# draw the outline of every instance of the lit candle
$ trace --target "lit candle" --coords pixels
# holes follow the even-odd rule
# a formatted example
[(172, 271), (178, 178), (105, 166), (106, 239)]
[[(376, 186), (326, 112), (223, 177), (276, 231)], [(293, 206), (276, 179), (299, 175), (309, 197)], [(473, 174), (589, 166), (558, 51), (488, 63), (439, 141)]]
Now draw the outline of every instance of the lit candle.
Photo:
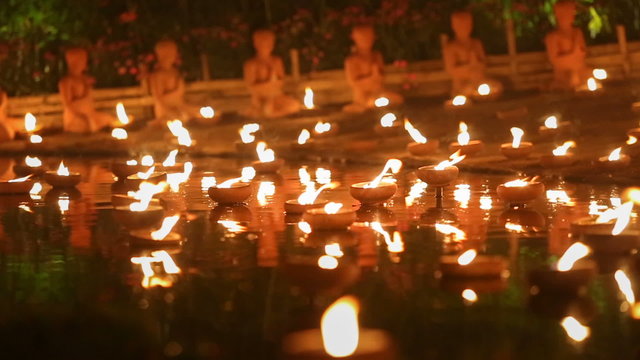
[(148, 182), (144, 182), (140, 184), (138, 191), (128, 194), (134, 200), (127, 205), (114, 205), (114, 209), (113, 213), (116, 220), (128, 229), (146, 229), (155, 227), (164, 218), (164, 209), (159, 205), (152, 203), (153, 197), (165, 189), (166, 183), (155, 184)]
[(480, 152), (484, 149), (484, 145), (482, 141), (478, 140), (471, 140), (467, 124), (464, 122), (459, 122), (459, 133), (457, 138), (457, 142), (452, 143), (449, 147), (450, 151), (455, 152), (459, 150), (461, 155), (471, 156), (476, 154)]
[(385, 177), (390, 170), (394, 174), (399, 172), (402, 166), (402, 162), (397, 159), (391, 159), (386, 162), (385, 166), (379, 175), (375, 179), (369, 182), (354, 183), (350, 188), (350, 193), (352, 197), (364, 204), (377, 204), (385, 202), (394, 196), (398, 187), (394, 180), (385, 180)]
[(215, 117), (216, 113), (214, 109), (210, 106), (200, 107), (200, 114), (203, 119), (212, 119)]
[(252, 188), (250, 182), (255, 176), (256, 172), (252, 167), (244, 167), (241, 176), (237, 178), (233, 178), (216, 185), (215, 178), (209, 180), (209, 182), (215, 184), (209, 187), (208, 192), (212, 200), (222, 204), (240, 204), (245, 202), (252, 194)]
[(529, 284), (534, 287), (534, 292), (549, 292), (553, 293), (557, 292), (562, 293), (576, 294), (589, 283), (589, 282), (595, 275), (595, 265), (588, 260), (583, 259), (591, 253), (591, 249), (583, 243), (577, 242), (569, 247), (554, 266), (537, 269), (535, 269), (529, 273)]
[(446, 101), (445, 103), (445, 107), (448, 108), (452, 109), (461, 108), (465, 106), (470, 103), (468, 98), (466, 96), (462, 95), (456, 95), (451, 99)]
[(627, 155), (621, 153), (622, 149), (620, 146), (611, 152), (608, 156), (598, 158), (598, 164), (603, 168), (610, 171), (618, 170), (626, 168), (631, 163), (631, 158)]
[(74, 187), (80, 183), (81, 179), (80, 173), (70, 172), (68, 168), (67, 168), (62, 161), (56, 171), (49, 171), (45, 172), (44, 176), (44, 180), (50, 185), (55, 188), (70, 188)]
[(417, 169), (416, 174), (419, 179), (431, 186), (438, 187), (445, 187), (458, 178), (459, 170), (455, 165), (464, 159), (466, 156), (460, 154), (460, 150), (453, 153), (448, 160), (443, 161), (436, 165), (424, 166)]
[(148, 170), (150, 166), (146, 166), (133, 159), (123, 161), (116, 161), (112, 162), (111, 166), (111, 170), (114, 175), (120, 180), (124, 180), (129, 176), (133, 175), (139, 172), (143, 172)]
[(13, 170), (16, 175), (20, 177), (25, 177), (23, 176), (31, 175), (38, 176), (43, 174), (45, 170), (42, 165), (42, 161), (38, 157), (34, 157), (26, 156), (24, 162), (25, 163), (14, 165)]
[(519, 179), (502, 184), (497, 187), (497, 194), (504, 202), (521, 205), (535, 200), (545, 193), (545, 188), (544, 184), (538, 181), (536, 176), (532, 179)]
[(629, 201), (613, 209), (608, 209), (604, 212), (600, 212), (597, 217), (590, 217), (579, 219), (571, 223), (570, 229), (572, 238), (580, 240), (593, 249), (594, 253), (598, 253), (622, 255), (626, 255), (637, 249), (639, 230), (627, 228), (632, 214), (633, 206), (633, 202)]
[(34, 185), (34, 181), (31, 179), (31, 175), (23, 177), (4, 181), (0, 181), (0, 194), (29, 194)]
[(500, 150), (504, 156), (510, 159), (518, 159), (527, 158), (531, 153), (533, 149), (533, 144), (529, 142), (522, 142), (521, 140), (524, 135), (524, 131), (517, 127), (512, 127), (510, 130), (513, 138), (513, 142), (509, 143), (502, 144)]
[(281, 159), (276, 159), (275, 152), (267, 146), (266, 142), (262, 141), (256, 145), (256, 152), (259, 160), (252, 163), (253, 169), (254, 167), (257, 173), (274, 173), (278, 172), (283, 165), (284, 161)]
[(338, 124), (334, 124), (329, 122), (319, 121), (315, 124), (314, 129), (314, 135), (317, 137), (326, 137), (337, 133), (338, 129)]
[(308, 129), (303, 129), (298, 136), (297, 141), (291, 144), (292, 150), (297, 151), (307, 151), (311, 150), (315, 148), (315, 143), (311, 138), (311, 134)]
[(543, 167), (553, 168), (571, 166), (576, 162), (572, 153), (568, 153), (569, 149), (576, 146), (576, 143), (573, 141), (566, 141), (563, 145), (559, 146), (553, 150), (551, 155), (546, 154), (540, 157), (540, 162)]
[(346, 208), (340, 203), (329, 202), (322, 208), (314, 208), (306, 210), (303, 216), (303, 220), (309, 224), (313, 230), (343, 230), (349, 227), (356, 219), (356, 212), (352, 209)]
[(391, 136), (399, 134), (402, 130), (402, 129), (396, 115), (393, 113), (386, 113), (381, 116), (379, 123), (374, 127), (374, 131), (379, 135), (384, 136)]
[(556, 135), (568, 133), (571, 128), (571, 123), (567, 121), (559, 121), (558, 116), (556, 115), (550, 115), (545, 118), (543, 125), (539, 127), (539, 134), (543, 136), (556, 136)]
[(309, 87), (305, 87), (305, 93), (303, 101), (304, 105), (306, 109), (311, 110), (315, 108), (314, 99), (314, 94), (313, 90)]
[(327, 204), (327, 201), (318, 201), (316, 200), (322, 191), (329, 189), (334, 189), (338, 187), (340, 183), (331, 183), (323, 185), (316, 190), (314, 182), (308, 182), (305, 191), (295, 200), (287, 200), (285, 203), (285, 212), (293, 214), (300, 214), (311, 208), (320, 208)]
[(190, 147), (195, 143), (191, 138), (189, 131), (184, 127), (182, 121), (178, 120), (167, 121), (167, 125), (171, 133), (176, 139), (178, 145), (186, 147)]
[(414, 141), (407, 145), (407, 149), (411, 155), (416, 156), (423, 156), (431, 154), (438, 150), (440, 144), (438, 140), (433, 140), (429, 141), (420, 131), (413, 126), (409, 119), (405, 119), (404, 123), (404, 127)]

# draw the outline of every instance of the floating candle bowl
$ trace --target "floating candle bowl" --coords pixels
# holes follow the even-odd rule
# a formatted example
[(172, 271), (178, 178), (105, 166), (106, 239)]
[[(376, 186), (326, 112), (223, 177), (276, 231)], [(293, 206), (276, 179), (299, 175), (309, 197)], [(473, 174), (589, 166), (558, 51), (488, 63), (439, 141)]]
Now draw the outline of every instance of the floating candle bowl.
[(257, 173), (264, 174), (276, 173), (280, 170), (284, 163), (284, 159), (275, 159), (275, 160), (268, 162), (255, 161), (250, 165), (255, 169)]
[(287, 200), (284, 205), (285, 212), (289, 214), (301, 214), (310, 209), (323, 208), (329, 201), (317, 201), (312, 204), (300, 204), (297, 200), (293, 199), (291, 200)]
[(126, 161), (118, 161), (111, 164), (111, 170), (114, 175), (119, 179), (124, 179), (139, 172), (144, 172), (148, 170), (149, 166), (142, 165), (137, 162), (134, 163)]
[(460, 151), (461, 155), (470, 156), (474, 155), (484, 150), (484, 143), (479, 140), (471, 140), (466, 144), (462, 145), (457, 142), (450, 144), (449, 149), (451, 152), (455, 152)]
[(355, 183), (350, 186), (350, 193), (352, 197), (364, 204), (377, 204), (385, 202), (393, 197), (397, 191), (398, 187), (396, 183), (392, 182), (382, 181), (375, 187), (365, 187), (371, 183), (367, 182)]
[(561, 271), (550, 268), (537, 269), (530, 272), (529, 277), (529, 284), (536, 287), (541, 292), (577, 294), (587, 286), (596, 273), (596, 266), (594, 262), (590, 260), (582, 260), (574, 264), (573, 268), (567, 271)]
[(34, 181), (29, 178), (24, 177), (22, 178), (5, 181), (0, 181), (0, 195), (15, 194), (28, 194), (33, 187)]
[(148, 178), (143, 178), (139, 176), (139, 173), (126, 177), (125, 181), (125, 185), (130, 188), (138, 188), (142, 182), (149, 182), (154, 184), (158, 184), (162, 182), (167, 182), (167, 174), (163, 172), (153, 172), (149, 174)]
[(44, 173), (44, 180), (50, 185), (55, 188), (71, 188), (77, 186), (81, 181), (81, 176), (79, 173), (71, 172), (66, 168), (62, 162), (61, 163), (57, 171), (48, 171)]
[(252, 187), (250, 183), (235, 182), (229, 187), (225, 187), (213, 186), (208, 189), (208, 193), (211, 199), (221, 204), (230, 204), (243, 203), (251, 196), (252, 192)]
[(628, 167), (632, 159), (626, 154), (621, 154), (622, 147), (617, 149), (613, 150), (609, 156), (600, 157), (597, 162), (598, 166), (606, 170), (610, 171), (614, 171), (623, 169)]
[(337, 211), (328, 209), (330, 205), (336, 205), (333, 203), (329, 203), (323, 208), (310, 209), (306, 211), (303, 216), (303, 220), (309, 224), (313, 230), (342, 230), (348, 228), (356, 219), (356, 214), (354, 210), (349, 208), (339, 207)]
[(157, 226), (162, 220), (164, 216), (164, 209), (158, 205), (150, 205), (143, 211), (132, 211), (129, 206), (120, 206), (114, 208), (113, 213), (116, 220), (126, 228), (132, 230), (138, 229), (153, 228)]
[(545, 193), (545, 185), (536, 181), (532, 182), (521, 180), (516, 180), (497, 186), (497, 194), (503, 201), (515, 204), (523, 204), (534, 200), (541, 196)]
[(407, 145), (407, 149), (410, 154), (414, 156), (424, 156), (436, 153), (440, 145), (439, 140), (431, 140), (426, 143), (411, 142)]
[(502, 144), (500, 149), (502, 154), (506, 157), (510, 159), (524, 159), (529, 157), (533, 150), (533, 144), (530, 142), (522, 142), (518, 148), (514, 148), (511, 143)]
[(448, 166), (441, 169), (436, 169), (437, 165), (432, 165), (430, 166), (424, 166), (419, 168), (416, 172), (418, 178), (426, 183), (430, 186), (443, 187), (448, 185), (457, 179), (459, 174), (459, 170), (457, 166)]

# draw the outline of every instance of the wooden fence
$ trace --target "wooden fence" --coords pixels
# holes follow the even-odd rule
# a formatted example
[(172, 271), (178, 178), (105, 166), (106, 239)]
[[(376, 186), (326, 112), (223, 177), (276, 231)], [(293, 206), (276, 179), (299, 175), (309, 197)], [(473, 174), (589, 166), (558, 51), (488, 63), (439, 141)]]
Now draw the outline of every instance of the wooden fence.
[[(503, 81), (508, 89), (522, 90), (539, 88), (550, 81), (552, 74), (545, 52), (517, 53), (512, 25), (507, 21), (506, 29), (509, 54), (489, 56), (487, 70), (488, 74)], [(389, 87), (399, 90), (409, 96), (434, 96), (447, 94), (451, 82), (443, 67), (442, 60), (428, 60), (409, 64), (405, 69), (387, 65), (386, 72), (386, 81)], [(298, 52), (294, 50), (291, 54), (292, 71), (287, 80), (288, 92), (302, 96), (304, 88), (308, 86), (314, 90), (317, 104), (345, 103), (352, 98), (342, 69), (317, 72), (309, 74), (300, 74)], [(607, 69), (611, 79), (619, 79), (640, 77), (640, 42), (627, 42), (623, 26), (617, 26), (618, 39), (617, 43), (589, 47), (588, 63), (594, 67)], [(248, 105), (249, 97), (246, 87), (241, 79), (197, 81), (187, 85), (187, 98), (193, 103), (213, 106), (217, 111), (230, 112), (241, 110)], [(150, 117), (152, 100), (145, 88), (138, 86), (95, 90), (95, 99), (98, 108), (116, 113), (114, 109), (117, 102), (122, 102), (129, 113), (137, 116)], [(62, 107), (58, 93), (43, 95), (11, 98), (9, 111), (12, 116), (22, 117), (26, 112), (32, 112), (44, 123), (50, 125), (59, 124)], [(206, 62), (206, 56), (202, 56), (202, 61)]]

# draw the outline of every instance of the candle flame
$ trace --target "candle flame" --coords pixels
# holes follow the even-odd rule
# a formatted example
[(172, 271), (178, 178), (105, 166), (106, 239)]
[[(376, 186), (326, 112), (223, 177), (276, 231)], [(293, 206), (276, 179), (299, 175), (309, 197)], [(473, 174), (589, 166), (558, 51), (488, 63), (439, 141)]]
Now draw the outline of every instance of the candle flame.
[(566, 156), (569, 149), (576, 146), (576, 143), (573, 141), (566, 141), (563, 145), (559, 146), (552, 151), (553, 155), (556, 156)]
[(466, 289), (462, 291), (461, 295), (464, 300), (470, 303), (475, 303), (478, 299), (478, 297), (475, 291), (471, 289)]
[(473, 249), (469, 249), (460, 255), (457, 260), (458, 264), (462, 266), (465, 266), (469, 264), (475, 259), (477, 255), (477, 251)]
[(447, 167), (453, 166), (463, 160), (466, 156), (467, 155), (460, 155), (461, 151), (459, 150), (452, 154), (449, 158), (449, 160), (446, 160), (441, 162), (434, 167), (435, 170), (441, 171), (445, 169)]
[(334, 189), (338, 187), (340, 183), (332, 183), (326, 184), (322, 186), (316, 190), (313, 182), (308, 183), (305, 191), (299, 196), (297, 200), (299, 204), (304, 205), (311, 205), (315, 203), (315, 201), (322, 191), (326, 189)]
[(300, 133), (297, 140), (298, 144), (302, 145), (307, 143), (311, 136), (310, 132), (306, 129), (303, 129)]
[(520, 128), (516, 127), (512, 127), (510, 130), (513, 137), (512, 146), (513, 149), (519, 148), (521, 144), (521, 140), (524, 135), (524, 131)]
[(231, 188), (232, 185), (238, 182), (248, 182), (252, 180), (255, 176), (256, 173), (254, 168), (252, 167), (247, 167), (243, 168), (241, 173), (241, 177), (238, 178), (230, 179), (222, 183), (217, 186), (219, 188)]
[(428, 141), (426, 137), (421, 134), (420, 131), (415, 128), (408, 119), (404, 119), (404, 127), (405, 129), (416, 143), (424, 144)]
[(210, 106), (200, 107), (200, 114), (203, 118), (208, 119), (212, 119), (215, 115), (215, 110)]
[(30, 142), (34, 144), (38, 144), (43, 142), (43, 138), (39, 135), (34, 134), (30, 135)]
[(359, 329), (358, 320), (359, 304), (356, 298), (350, 296), (346, 296), (339, 299), (328, 308), (324, 313), (321, 320), (321, 331), (324, 348), (327, 354), (335, 358), (343, 358), (351, 355), (356, 351), (359, 341)]
[(58, 168), (56, 173), (57, 173), (58, 176), (70, 176), (70, 173), (68, 168), (64, 165), (63, 161), (61, 161)]
[(42, 166), (42, 162), (41, 161), (38, 157), (34, 157), (26, 156), (25, 159), (25, 164), (29, 167), (38, 167)]
[(638, 141), (638, 139), (634, 136), (629, 135), (628, 140), (626, 142), (627, 145), (633, 145), (637, 143)]
[(598, 90), (598, 84), (596, 80), (594, 78), (590, 77), (587, 81), (587, 87), (589, 91), (594, 91)]
[(41, 183), (37, 182), (35, 182), (29, 192), (30, 197), (34, 200), (38, 200), (41, 198), (40, 193), (42, 191), (43, 187)]
[(428, 187), (427, 183), (424, 182), (418, 179), (414, 185), (413, 184), (408, 194), (405, 198), (405, 203), (407, 207), (408, 207), (412, 206), (415, 200), (421, 197), (427, 188)]
[(249, 123), (251, 124), (246, 124), (239, 130), (239, 134), (243, 143), (248, 144), (254, 142), (256, 138), (254, 134), (260, 129), (260, 125), (256, 123)]
[(557, 263), (557, 270), (563, 272), (571, 270), (576, 262), (581, 259), (587, 256), (592, 251), (589, 247), (582, 243), (576, 242), (570, 246), (560, 258)]
[(385, 166), (379, 175), (372, 181), (364, 186), (364, 188), (375, 188), (379, 186), (383, 179), (386, 174), (390, 171), (394, 174), (398, 173), (402, 167), (402, 161), (395, 159), (390, 159), (386, 162)]
[(151, 237), (153, 240), (160, 241), (165, 239), (180, 219), (179, 214), (174, 216), (166, 217), (164, 218), (161, 226), (158, 230), (151, 232)]
[(561, 321), (561, 325), (564, 329), (569, 337), (575, 341), (580, 342), (584, 341), (590, 334), (590, 329), (587, 327), (581, 324), (578, 320), (571, 316), (567, 316)]
[(547, 200), (551, 203), (569, 204), (573, 204), (573, 203), (566, 191), (562, 190), (547, 190), (546, 193)]
[(524, 229), (522, 225), (510, 222), (506, 222), (504, 227), (506, 228), (504, 229), (517, 233), (523, 233), (524, 231)]
[(460, 122), (459, 125), (459, 133), (457, 137), (457, 141), (459, 145), (465, 146), (469, 144), (470, 140), (470, 135), (468, 131), (468, 127), (466, 123), (464, 122)]
[(392, 127), (397, 119), (396, 115), (392, 113), (387, 113), (383, 115), (380, 120), (380, 123), (382, 127)]
[(25, 114), (24, 119), (24, 124), (25, 130), (29, 133), (30, 133), (36, 130), (36, 126), (37, 122), (36, 118), (31, 112)]
[(490, 94), (491, 90), (489, 85), (485, 83), (482, 84), (477, 87), (477, 93), (482, 96), (486, 96)]
[(170, 152), (162, 164), (164, 167), (168, 167), (175, 166), (176, 164), (176, 159), (178, 152), (178, 150), (175, 150), (175, 149), (171, 151)]
[(608, 157), (608, 161), (619, 161), (621, 157), (621, 152), (622, 148), (620, 147), (618, 147), (610, 153)]
[(452, 100), (452, 105), (455, 106), (462, 106), (466, 104), (467, 103), (467, 99), (466, 96), (462, 95), (456, 95)]
[(342, 209), (343, 205), (342, 203), (329, 202), (329, 203), (324, 206), (324, 212), (327, 214), (336, 214)]
[(190, 162), (185, 162), (183, 166), (183, 172), (179, 173), (173, 173), (167, 174), (167, 182), (173, 192), (178, 192), (180, 189), (180, 185), (186, 183), (189, 179), (190, 176), (193, 169), (193, 164)]
[(616, 281), (620, 290), (624, 296), (628, 304), (633, 306), (635, 302), (635, 295), (633, 290), (631, 281), (627, 275), (623, 270), (617, 270), (614, 275)]
[(305, 90), (304, 100), (303, 101), (305, 108), (309, 109), (313, 109), (315, 108), (314, 101), (314, 94), (313, 90), (309, 87), (306, 87)]
[(135, 175), (139, 178), (145, 180), (149, 179), (149, 178), (155, 171), (155, 166), (151, 166), (146, 172), (139, 172)]
[(124, 105), (120, 102), (116, 104), (116, 111), (117, 117), (119, 121), (122, 125), (126, 125), (130, 123), (130, 120), (126, 112)]
[(374, 105), (377, 107), (384, 107), (389, 105), (390, 103), (389, 99), (385, 97), (379, 97), (374, 101)]
[(208, 189), (212, 187), (216, 186), (217, 182), (216, 178), (213, 176), (203, 176), (201, 180), (201, 189)]
[(146, 166), (153, 166), (155, 162), (154, 158), (150, 155), (146, 155), (142, 157), (141, 161), (141, 165)]
[(453, 236), (453, 241), (459, 241), (466, 240), (467, 236), (465, 232), (454, 226), (449, 224), (446, 224), (436, 223), (435, 226), (436, 231), (448, 236)]
[(510, 188), (513, 187), (524, 187), (529, 185), (531, 183), (526, 179), (518, 179), (505, 183), (504, 186)]
[(169, 122), (168, 120), (167, 125), (170, 131), (177, 139), (179, 145), (189, 147), (191, 146), (193, 142), (190, 135), (189, 131), (184, 127), (182, 121), (178, 120), (174, 120)]
[(328, 122), (324, 122), (321, 121), (317, 122), (314, 128), (314, 132), (318, 134), (325, 133), (331, 130), (332, 125)]
[(339, 264), (339, 262), (335, 257), (328, 255), (323, 255), (319, 257), (317, 262), (318, 266), (322, 269), (328, 270), (332, 270), (337, 268)]
[(607, 71), (603, 69), (594, 69), (592, 73), (594, 78), (598, 80), (606, 80), (608, 76)]
[(317, 168), (315, 174), (316, 178), (316, 182), (320, 184), (324, 184), (328, 183), (332, 181), (331, 177), (332, 177), (331, 171), (327, 169), (321, 168)]
[(333, 244), (329, 244), (325, 245), (325, 254), (338, 258), (339, 258), (345, 255), (341, 249), (340, 244), (336, 243), (331, 243)]
[(557, 129), (558, 127), (558, 118), (554, 115), (552, 115), (547, 117), (544, 123), (545, 127), (551, 129)]
[(311, 177), (306, 167), (304, 166), (302, 167), (300, 167), (298, 171), (299, 179), (299, 180), (302, 185), (306, 185), (312, 182)]
[(258, 190), (256, 197), (260, 206), (265, 206), (269, 204), (269, 198), (275, 195), (276, 189), (275, 184), (270, 181), (264, 181), (260, 182)]
[(262, 141), (257, 144), (256, 149), (257, 154), (260, 162), (266, 163), (275, 161), (275, 154), (273, 150), (268, 148), (266, 143)]
[(111, 136), (116, 139), (119, 140), (125, 140), (128, 138), (128, 134), (126, 130), (122, 128), (114, 128), (111, 133)]
[(165, 190), (167, 184), (164, 181), (158, 184), (154, 184), (149, 182), (144, 181), (139, 185), (139, 189), (136, 191), (130, 191), (126, 195), (138, 201), (130, 204), (130, 211), (145, 211), (154, 195), (158, 194)]
[(382, 226), (381, 222), (371, 222), (370, 225), (371, 229), (378, 233), (382, 235), (387, 246), (388, 251), (391, 253), (400, 253), (404, 251), (404, 243), (402, 237), (400, 233), (396, 231), (393, 234), (393, 239), (391, 236)]
[(8, 180), (9, 183), (15, 183), (24, 182), (30, 179), (31, 177), (31, 175), (26, 176), (21, 178), (19, 178)]
[(301, 221), (297, 223), (298, 228), (304, 233), (306, 234), (310, 234), (312, 231), (312, 229), (309, 223), (304, 221)]

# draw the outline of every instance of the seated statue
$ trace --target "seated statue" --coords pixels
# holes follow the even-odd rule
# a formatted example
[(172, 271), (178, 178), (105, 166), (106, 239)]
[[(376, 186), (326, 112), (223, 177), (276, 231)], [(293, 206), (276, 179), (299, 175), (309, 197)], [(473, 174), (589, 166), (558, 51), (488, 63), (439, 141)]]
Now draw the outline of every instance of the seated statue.
[(149, 76), (149, 83), (150, 91), (154, 101), (154, 112), (155, 120), (150, 124), (154, 125), (163, 126), (168, 120), (179, 119), (185, 122), (200, 116), (199, 111), (199, 107), (187, 103), (184, 98), (185, 92), (185, 83), (181, 74), (175, 66), (178, 55), (178, 48), (175, 42), (168, 40), (164, 40), (157, 43), (155, 47), (155, 52), (157, 60), (157, 64), (155, 69)]
[(244, 79), (249, 89), (251, 97), (251, 107), (245, 114), (252, 117), (266, 117), (270, 118), (283, 116), (298, 112), (301, 108), (301, 103), (297, 100), (285, 94), (283, 90), (284, 83), (283, 80), (285, 75), (283, 62), (281, 58), (272, 54), (275, 44), (276, 37), (274, 31), (264, 29), (253, 32), (253, 44), (257, 55), (245, 62), (243, 71), (244, 75)]
[(96, 132), (106, 127), (108, 127), (116, 123), (116, 118), (109, 114), (96, 111), (92, 91), (94, 79), (86, 74), (88, 54), (86, 50), (82, 48), (71, 48), (65, 51), (65, 58), (68, 70), (67, 75), (62, 78), (58, 84), (60, 94), (63, 106), (63, 128), (64, 132), (86, 133)]
[(358, 113), (374, 107), (374, 103), (377, 98), (386, 97), (391, 105), (397, 105), (403, 103), (403, 97), (399, 94), (388, 91), (384, 88), (384, 64), (382, 54), (372, 49), (375, 41), (375, 32), (373, 27), (368, 25), (361, 25), (353, 28), (351, 35), (355, 48), (352, 54), (345, 61), (345, 69), (347, 80), (352, 89), (353, 97), (353, 102), (347, 105), (342, 109), (346, 112)]
[(502, 84), (494, 79), (490, 79), (485, 76), (486, 57), (483, 45), (481, 41), (470, 36), (473, 29), (473, 18), (471, 13), (467, 11), (458, 11), (451, 14), (451, 24), (455, 37), (446, 44), (443, 50), (444, 62), (446, 71), (452, 78), (452, 87), (451, 92), (452, 96), (461, 95), (469, 97), (478, 97), (478, 87), (483, 84), (489, 85), (491, 94), (495, 95), (502, 93)]
[(16, 132), (24, 130), (24, 120), (19, 118), (13, 118), (8, 116), (8, 94), (0, 89), (0, 141), (6, 141), (11, 140), (15, 138)]
[(585, 86), (590, 75), (591, 71), (586, 64), (585, 60), (586, 56), (586, 44), (583, 33), (579, 28), (573, 26), (576, 12), (576, 4), (572, 1), (563, 0), (555, 4), (554, 11), (557, 21), (557, 28), (546, 36), (545, 41), (546, 49), (549, 60), (553, 66), (554, 74), (554, 78), (550, 89), (567, 90), (573, 90)]

